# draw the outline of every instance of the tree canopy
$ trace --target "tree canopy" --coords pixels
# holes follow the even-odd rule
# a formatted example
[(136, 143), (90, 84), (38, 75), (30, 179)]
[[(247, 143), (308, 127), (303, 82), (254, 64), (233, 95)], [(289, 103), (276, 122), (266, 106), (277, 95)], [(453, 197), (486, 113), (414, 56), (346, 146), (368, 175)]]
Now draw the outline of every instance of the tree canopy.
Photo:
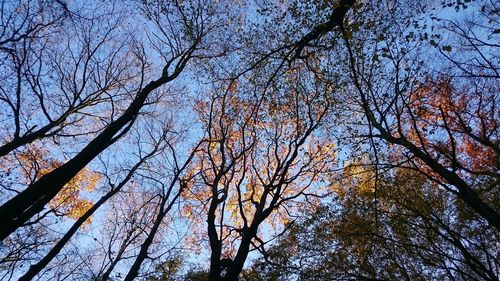
[(500, 4), (491, 0), (416, 1), (376, 0), (262, 1), (143, 0), (83, 1), (56, 0), (5, 0), (0, 2), (0, 280), (252, 280), (496, 280), (500, 279)]

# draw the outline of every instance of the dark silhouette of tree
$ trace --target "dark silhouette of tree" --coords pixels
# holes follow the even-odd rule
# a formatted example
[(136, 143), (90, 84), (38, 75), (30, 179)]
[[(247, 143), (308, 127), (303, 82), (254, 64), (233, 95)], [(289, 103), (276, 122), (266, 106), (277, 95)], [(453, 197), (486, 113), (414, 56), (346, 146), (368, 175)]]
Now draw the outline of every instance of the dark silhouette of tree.
[[(143, 163), (163, 149), (159, 146), (163, 143), (160, 142), (155, 144), (154, 148), (148, 153), (143, 156), (128, 172), (124, 179), (116, 185), (110, 183), (110, 190), (104, 195), (89, 209), (80, 217), (76, 221), (64, 235), (44, 257), (40, 261), (35, 264), (31, 265), (29, 269), (19, 280), (31, 280), (47, 266), (56, 256), (85, 222), (104, 204), (124, 187), (130, 180), (134, 174), (140, 167)], [(104, 279), (108, 279), (109, 275), (108, 273)]]
[[(406, 72), (401, 61), (411, 56), (411, 52), (391, 50), (389, 54), (384, 54), (392, 65), (394, 83), (389, 93), (378, 88), (372, 77), (359, 69), (358, 59), (347, 30), (343, 27), (343, 36), (348, 55), (352, 81), (359, 95), (361, 106), (369, 123), (371, 135), (402, 148), (413, 155), (417, 160), (413, 164), (424, 173), (440, 183), (446, 189), (455, 194), (494, 227), (500, 228), (500, 216), (493, 202), (489, 202), (470, 183), (478, 174), (498, 179), (498, 138), (496, 137), (498, 129), (497, 115), (493, 112), (498, 102), (495, 97), (495, 87), (486, 75), (473, 82), (468, 77), (456, 78), (458, 86), (468, 82), (475, 86), (461, 90), (455, 90), (452, 80), (432, 79), (423, 80), (412, 76), (412, 67)], [(476, 155), (466, 148), (470, 145), (483, 150), (488, 156)], [(463, 121), (466, 116), (478, 115), (477, 120), (468, 119), (467, 124)], [(477, 130), (470, 128), (474, 124), (478, 124)], [(494, 165), (485, 171), (484, 165)], [(419, 43), (415, 43), (415, 50), (419, 48)], [(479, 99), (479, 104), (474, 103), (474, 99)], [(471, 166), (466, 162), (472, 162)]]
[[(180, 34), (178, 29), (168, 31), (164, 29), (165, 35), (180, 39), (181, 35), (185, 41), (180, 41), (167, 47), (168, 54), (163, 54), (166, 60), (160, 77), (147, 83), (139, 89), (127, 108), (114, 120), (101, 131), (78, 153), (64, 164), (44, 175), (21, 192), (0, 206), (0, 214), (2, 221), (0, 236), (3, 239), (25, 223), (44, 208), (50, 201), (63, 187), (72, 178), (91, 161), (104, 150), (114, 143), (130, 129), (137, 117), (141, 109), (145, 105), (150, 94), (154, 91), (177, 78), (196, 53), (206, 32), (203, 28), (202, 14), (187, 15), (179, 5), (173, 5), (171, 12), (173, 17), (177, 12), (177, 20), (186, 24), (183, 30), (188, 34)], [(138, 58), (144, 69), (146, 62), (143, 52)]]
[[(498, 179), (498, 167), (494, 167), (493, 171), (475, 171), (460, 161), (470, 161), (470, 155), (461, 148), (468, 142), (484, 149), (486, 153), (492, 154), (489, 158), (490, 163), (481, 165), (498, 165), (498, 116), (494, 112), (497, 104), (495, 78), (497, 56), (488, 50), (499, 47), (490, 42), (495, 34), (491, 26), (482, 26), (476, 22), (466, 21), (469, 31), (460, 29), (460, 23), (450, 21), (452, 32), (458, 36), (461, 44), (468, 47), (464, 55), (458, 54), (450, 61), (456, 66), (456, 60), (463, 56), (464, 60), (471, 59), (479, 62), (468, 66), (469, 71), (458, 70), (467, 75), (455, 74), (447, 70), (441, 74), (450, 77), (449, 86), (435, 80), (443, 80), (439, 78), (429, 80), (430, 66), (412, 54), (423, 53), (437, 45), (435, 38), (443, 38), (438, 34), (431, 34), (431, 39), (427, 33), (418, 38), (412, 31), (404, 30), (414, 27), (407, 23), (418, 20), (407, 10), (420, 5), (419, 4), (400, 4), (394, 3), (392, 8), (384, 8), (383, 3), (379, 4), (380, 10), (363, 7), (356, 9), (353, 23), (332, 24), (322, 23), (315, 25), (311, 32), (289, 47), (302, 50), (304, 42), (318, 41), (328, 32), (339, 30), (345, 44), (338, 41), (335, 50), (341, 52), (348, 75), (341, 76), (349, 81), (359, 96), (351, 101), (358, 103), (366, 117), (369, 136), (397, 146), (419, 159), (413, 163), (420, 167), (422, 171), (441, 183), (443, 187), (454, 193), (494, 227), (499, 228), (500, 217), (492, 202), (488, 202), (470, 184), (470, 177), (486, 173)], [(496, 21), (491, 12), (495, 4), (487, 3), (478, 7), (477, 16), (486, 20), (492, 25)], [(389, 21), (376, 27), (372, 20), (382, 16), (392, 16), (396, 21)], [(449, 93), (453, 88), (468, 84), (473, 86), (461, 93)], [(439, 51), (448, 59), (452, 59), (446, 52), (452, 48), (447, 45), (439, 45)], [(476, 120), (465, 121), (466, 117), (477, 113), (481, 112)], [(449, 139), (441, 140), (432, 135), (445, 134)], [(422, 107), (427, 107), (429, 116), (422, 116)], [(445, 151), (438, 146), (449, 146), (452, 151)], [(426, 6), (421, 5), (420, 10), (425, 13)], [(430, 99), (430, 95), (438, 95), (442, 97)], [(357, 32), (361, 27), (365, 28), (366, 32)], [(479, 68), (486, 74), (476, 74)], [(381, 85), (391, 85), (390, 91)], [(479, 105), (471, 101), (476, 99), (480, 99)], [(459, 118), (458, 124), (449, 118)], [(478, 34), (488, 38), (481, 41)], [(472, 122), (478, 130), (471, 129)], [(457, 9), (462, 8), (457, 3)], [(345, 5), (354, 5), (350, 2)]]
[(5, 0), (0, 7), (0, 279), (109, 280), (498, 280), (500, 135), (499, 126), (499, 5), (494, 1), (341, 0), (235, 1), (161, 0), (89, 1)]
[(267, 238), (258, 233), (262, 225), (271, 223), (282, 230), (284, 222), (302, 206), (307, 206), (323, 194), (320, 190), (314, 190), (313, 185), (319, 185), (321, 174), (332, 166), (335, 157), (333, 145), (321, 138), (317, 133), (329, 109), (329, 102), (325, 97), (327, 89), (319, 89), (299, 82), (302, 73), (297, 69), (287, 75), (298, 78), (282, 89), (275, 89), (275, 98), (262, 97), (259, 99), (238, 97), (240, 86), (235, 83), (230, 84), (228, 88), (216, 90), (209, 100), (199, 102), (198, 110), (206, 129), (207, 142), (198, 155), (197, 163), (194, 169), (198, 173), (184, 197), (191, 202), (190, 210), (203, 209), (202, 215), (207, 223), (206, 233), (211, 250), (209, 280), (238, 280), (250, 251), (259, 250), (273, 237)]
[(394, 176), (381, 176), (378, 183), (378, 212), (374, 212), (375, 172), (360, 165), (354, 165), (346, 169), (344, 178), (335, 188), (340, 197), (334, 204), (323, 206), (292, 226), (287, 234), (280, 238), (280, 242), (267, 251), (267, 256), (254, 265), (263, 276), (274, 276), (279, 279), (326, 280), (343, 280), (347, 279), (368, 280), (414, 280), (463, 279), (494, 280), (498, 278), (498, 262), (492, 262), (499, 249), (488, 247), (483, 241), (494, 241), (498, 240), (494, 230), (475, 218), (465, 215), (470, 209), (464, 206), (451, 194), (435, 187), (436, 183), (430, 181), (416, 171), (399, 169)]

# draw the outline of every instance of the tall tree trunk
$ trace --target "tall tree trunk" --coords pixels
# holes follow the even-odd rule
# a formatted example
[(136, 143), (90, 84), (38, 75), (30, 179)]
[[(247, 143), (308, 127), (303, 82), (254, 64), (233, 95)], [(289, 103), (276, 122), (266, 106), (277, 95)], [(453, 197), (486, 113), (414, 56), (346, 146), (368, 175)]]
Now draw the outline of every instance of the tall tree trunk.
[(119, 118), (114, 121), (94, 139), (79, 153), (73, 158), (61, 166), (48, 173), (32, 184), (28, 186), (28, 188), (0, 206), (0, 240), (4, 239), (13, 232), (42, 210), (55, 196), (64, 186), (70, 180), (93, 159), (117, 140), (117, 135), (121, 134), (131, 126), (150, 93), (161, 86), (175, 79), (181, 72), (190, 56), (190, 52), (178, 65), (175, 72), (170, 76), (165, 70), (163, 74), (158, 80), (153, 81), (148, 84), (140, 91), (124, 113)]
[(171, 194), (174, 187), (180, 175), (192, 159), (196, 151), (196, 148), (188, 158), (184, 164), (176, 173), (173, 180), (169, 186), (167, 191), (163, 198), (159, 208), (158, 214), (152, 227), (147, 237), (141, 246), (140, 251), (124, 280), (129, 281), (134, 280), (138, 275), (142, 264), (147, 257), (149, 248), (153, 242), (154, 239), (165, 216), (166, 216), (171, 209), (174, 204), (180, 196), (182, 192), (184, 187), (181, 185), (179, 190), (171, 200), (169, 204), (165, 207)]
[(224, 278), (225, 281), (239, 281), (239, 276), (243, 270), (244, 264), (248, 256), (250, 248), (251, 242), (256, 233), (256, 228), (250, 228), (247, 233), (243, 237), (235, 257), (227, 271), (227, 272)]
[(23, 281), (31, 280), (47, 266), (59, 253), (71, 238), (83, 224), (87, 219), (91, 217), (94, 212), (103, 204), (119, 190), (115, 190), (110, 192), (104, 196), (86, 212), (83, 216), (79, 218), (65, 234), (57, 243), (40, 261), (35, 264), (30, 266), (29, 270), (18, 280)]
[(353, 83), (360, 95), (363, 109), (368, 120), (373, 127), (379, 131), (380, 137), (389, 143), (399, 145), (405, 148), (422, 161), (441, 177), (450, 184), (456, 187), (458, 190), (457, 196), (482, 217), (487, 220), (490, 225), (500, 231), (500, 214), (480, 198), (472, 188), (459, 176), (454, 172), (447, 169), (437, 161), (404, 137), (395, 137), (389, 131), (385, 129), (381, 122), (379, 122), (370, 108), (368, 102), (366, 94), (361, 86), (356, 68), (355, 58), (347, 35), (343, 26), (341, 24), (341, 29), (348, 53), (350, 69), (353, 77)]
[(149, 233), (147, 237), (141, 246), (139, 253), (134, 262), (130, 268), (124, 280), (125, 281), (131, 281), (135, 279), (139, 274), (140, 268), (143, 262), (147, 257), (149, 248), (153, 242), (155, 236), (163, 219), (165, 214), (163, 211), (164, 202), (163, 201), (157, 217), (154, 224)]

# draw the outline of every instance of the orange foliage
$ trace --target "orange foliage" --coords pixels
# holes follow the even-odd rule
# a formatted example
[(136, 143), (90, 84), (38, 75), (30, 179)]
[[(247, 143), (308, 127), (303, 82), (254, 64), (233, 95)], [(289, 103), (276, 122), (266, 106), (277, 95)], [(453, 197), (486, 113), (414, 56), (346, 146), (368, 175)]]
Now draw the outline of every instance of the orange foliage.
[[(299, 147), (298, 142), (305, 134), (308, 128), (325, 109), (326, 103), (313, 103), (293, 88), (287, 96), (275, 97), (265, 97), (262, 102), (246, 100), (235, 95), (216, 96), (209, 102), (199, 102), (196, 108), (206, 131), (207, 144), (198, 151), (190, 174), (199, 175), (188, 183), (187, 189), (182, 195), (184, 200), (183, 215), (191, 220), (194, 228), (200, 239), (206, 239), (207, 235), (205, 223), (210, 203), (215, 200), (219, 200), (216, 215), (217, 230), (223, 241), (223, 256), (230, 257), (235, 253), (241, 234), (240, 230), (253, 224), (257, 215), (257, 206), (262, 204), (266, 208), (270, 207), (271, 202), (274, 198), (280, 204), (271, 208), (272, 212), (263, 223), (271, 229), (278, 231), (288, 224), (292, 216), (306, 208), (310, 209), (319, 204), (319, 198), (312, 196), (304, 201), (304, 193), (315, 195), (322, 195), (328, 192), (323, 172), (331, 169), (336, 157), (334, 146), (326, 136), (310, 134)], [(235, 84), (230, 84), (230, 91), (235, 90)], [(195, 240), (190, 241), (195, 244), (200, 243)], [(290, 166), (284, 171), (286, 165)], [(296, 153), (296, 158), (291, 157)]]
[[(81, 197), (80, 192), (85, 191), (92, 192), (102, 177), (99, 174), (87, 168), (84, 168), (64, 186), (62, 190), (49, 202), (49, 206), (68, 217), (74, 219), (80, 218), (93, 204), (90, 200)], [(20, 153), (18, 157), (23, 167), (23, 176), (27, 181), (36, 180), (64, 163), (48, 158), (46, 150), (33, 145), (29, 145), (26, 150)], [(90, 223), (90, 218), (86, 222), (86, 224)]]
[[(499, 156), (492, 147), (499, 145), (498, 133), (499, 127), (499, 112), (494, 107), (498, 102), (495, 96), (495, 89), (488, 88), (488, 85), (468, 85), (455, 88), (450, 79), (439, 78), (435, 80), (430, 80), (411, 93), (408, 106), (400, 121), (403, 128), (402, 133), (416, 146), (430, 153), (431, 158), (438, 159), (440, 163), (446, 167), (454, 167), (459, 169), (459, 174), (467, 170), (477, 173), (484, 173), (495, 172), (499, 167)], [(431, 170), (422, 163), (421, 168), (433, 175)]]

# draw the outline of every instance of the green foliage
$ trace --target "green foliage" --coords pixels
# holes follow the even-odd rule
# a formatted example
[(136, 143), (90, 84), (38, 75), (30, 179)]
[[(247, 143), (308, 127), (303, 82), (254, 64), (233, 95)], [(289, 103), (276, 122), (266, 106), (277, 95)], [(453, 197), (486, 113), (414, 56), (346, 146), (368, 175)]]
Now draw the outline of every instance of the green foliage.
[(203, 281), (208, 280), (208, 275), (209, 275), (208, 271), (202, 270), (191, 270), (193, 271), (189, 271), (184, 277), (184, 281)]
[(148, 281), (169, 281), (180, 280), (177, 278), (183, 262), (180, 256), (175, 256), (168, 259), (162, 263), (156, 265), (155, 270), (153, 275), (148, 277)]
[(269, 261), (261, 260), (254, 265), (268, 276), (276, 276), (278, 280), (344, 280), (348, 279), (417, 280), (437, 280), (478, 278), (487, 270), (494, 276), (498, 262), (490, 265), (488, 257), (498, 254), (495, 248), (481, 246), (481, 241), (498, 241), (493, 230), (473, 217), (466, 218), (457, 214), (457, 200), (418, 173), (405, 170), (397, 170), (394, 174), (381, 177), (377, 183), (376, 192), (366, 192), (365, 181), (353, 181), (344, 184), (342, 188), (349, 191), (340, 195), (337, 201), (333, 204), (323, 206), (295, 225), (279, 242), (269, 250)]

